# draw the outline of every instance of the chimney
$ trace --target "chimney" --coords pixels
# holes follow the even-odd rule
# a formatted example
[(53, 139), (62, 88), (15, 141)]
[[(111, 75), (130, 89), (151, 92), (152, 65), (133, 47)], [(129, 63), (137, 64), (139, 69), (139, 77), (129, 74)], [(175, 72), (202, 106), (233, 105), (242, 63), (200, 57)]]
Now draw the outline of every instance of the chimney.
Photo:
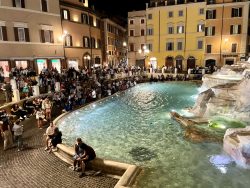
[(146, 3), (146, 9), (148, 9), (148, 3)]
[(155, 2), (155, 7), (157, 7), (158, 3), (159, 2)]
[(167, 6), (167, 1), (165, 1), (165, 6)]

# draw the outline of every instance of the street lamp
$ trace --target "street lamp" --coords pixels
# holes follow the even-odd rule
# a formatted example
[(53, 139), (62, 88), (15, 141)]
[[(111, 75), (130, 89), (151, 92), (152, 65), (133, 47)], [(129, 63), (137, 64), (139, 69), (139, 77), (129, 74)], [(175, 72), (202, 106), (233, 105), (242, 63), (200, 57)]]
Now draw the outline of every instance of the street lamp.
[(127, 42), (125, 40), (123, 43), (123, 47), (126, 48), (126, 58), (125, 56), (126, 60), (126, 65), (128, 65), (128, 53)]

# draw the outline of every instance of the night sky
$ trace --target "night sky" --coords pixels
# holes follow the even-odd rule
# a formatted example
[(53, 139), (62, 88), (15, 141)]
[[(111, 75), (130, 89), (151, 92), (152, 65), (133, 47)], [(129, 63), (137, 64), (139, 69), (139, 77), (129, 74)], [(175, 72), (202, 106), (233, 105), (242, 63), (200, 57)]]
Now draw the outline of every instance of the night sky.
[(99, 10), (103, 10), (109, 14), (110, 15), (117, 16), (121, 16), (126, 19), (127, 17), (127, 13), (128, 11), (139, 10), (145, 10), (146, 5), (144, 4), (147, 2), (149, 2), (149, 0), (89, 0), (90, 5), (94, 4), (96, 9)]

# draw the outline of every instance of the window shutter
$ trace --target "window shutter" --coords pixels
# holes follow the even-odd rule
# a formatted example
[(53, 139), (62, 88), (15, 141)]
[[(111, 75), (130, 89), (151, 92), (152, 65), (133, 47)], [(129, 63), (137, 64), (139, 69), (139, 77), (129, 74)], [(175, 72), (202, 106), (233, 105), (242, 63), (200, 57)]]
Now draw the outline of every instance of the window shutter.
[(51, 41), (49, 42), (54, 43), (54, 36), (53, 31), (50, 31), (50, 39)]
[(232, 8), (231, 15), (231, 17), (234, 17), (234, 8)]
[(212, 35), (215, 35), (215, 27), (212, 27)]
[(72, 36), (70, 36), (70, 46), (73, 46), (73, 43)]
[(12, 0), (13, 4), (13, 7), (16, 7), (16, 3), (15, 0)]
[(26, 42), (30, 42), (29, 31), (29, 29), (28, 28), (24, 28), (25, 32), (25, 36)]
[(242, 8), (239, 8), (239, 17), (242, 17)]
[(24, 8), (25, 8), (25, 0), (21, 0), (21, 7)]
[(71, 20), (70, 17), (70, 12), (71, 11), (67, 10), (68, 14), (68, 20), (70, 21)]
[(238, 25), (238, 34), (241, 34), (241, 25)]
[(41, 32), (41, 42), (44, 43), (45, 43), (45, 39), (44, 30), (41, 30), (40, 34)]
[(208, 33), (208, 27), (205, 27), (205, 36), (209, 36), (207, 35)]
[(209, 11), (207, 9), (206, 14), (206, 19), (208, 19), (208, 13)]
[(233, 32), (233, 25), (231, 25), (230, 28), (230, 33), (232, 36)]
[(8, 41), (7, 32), (6, 26), (2, 26), (3, 39), (4, 41)]
[(14, 29), (15, 41), (19, 41), (18, 32), (18, 28), (16, 27), (14, 27)]
[(213, 10), (213, 19), (216, 19), (216, 10)]

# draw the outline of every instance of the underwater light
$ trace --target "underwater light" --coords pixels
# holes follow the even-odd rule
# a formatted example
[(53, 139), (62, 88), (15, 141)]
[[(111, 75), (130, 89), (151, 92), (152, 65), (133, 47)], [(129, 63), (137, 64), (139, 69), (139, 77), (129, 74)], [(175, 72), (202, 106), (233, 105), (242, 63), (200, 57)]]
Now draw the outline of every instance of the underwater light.
[(228, 127), (222, 124), (216, 123), (218, 122), (212, 122), (210, 120), (208, 126), (212, 128), (225, 129)]
[(96, 104), (93, 104), (92, 107), (96, 107)]

